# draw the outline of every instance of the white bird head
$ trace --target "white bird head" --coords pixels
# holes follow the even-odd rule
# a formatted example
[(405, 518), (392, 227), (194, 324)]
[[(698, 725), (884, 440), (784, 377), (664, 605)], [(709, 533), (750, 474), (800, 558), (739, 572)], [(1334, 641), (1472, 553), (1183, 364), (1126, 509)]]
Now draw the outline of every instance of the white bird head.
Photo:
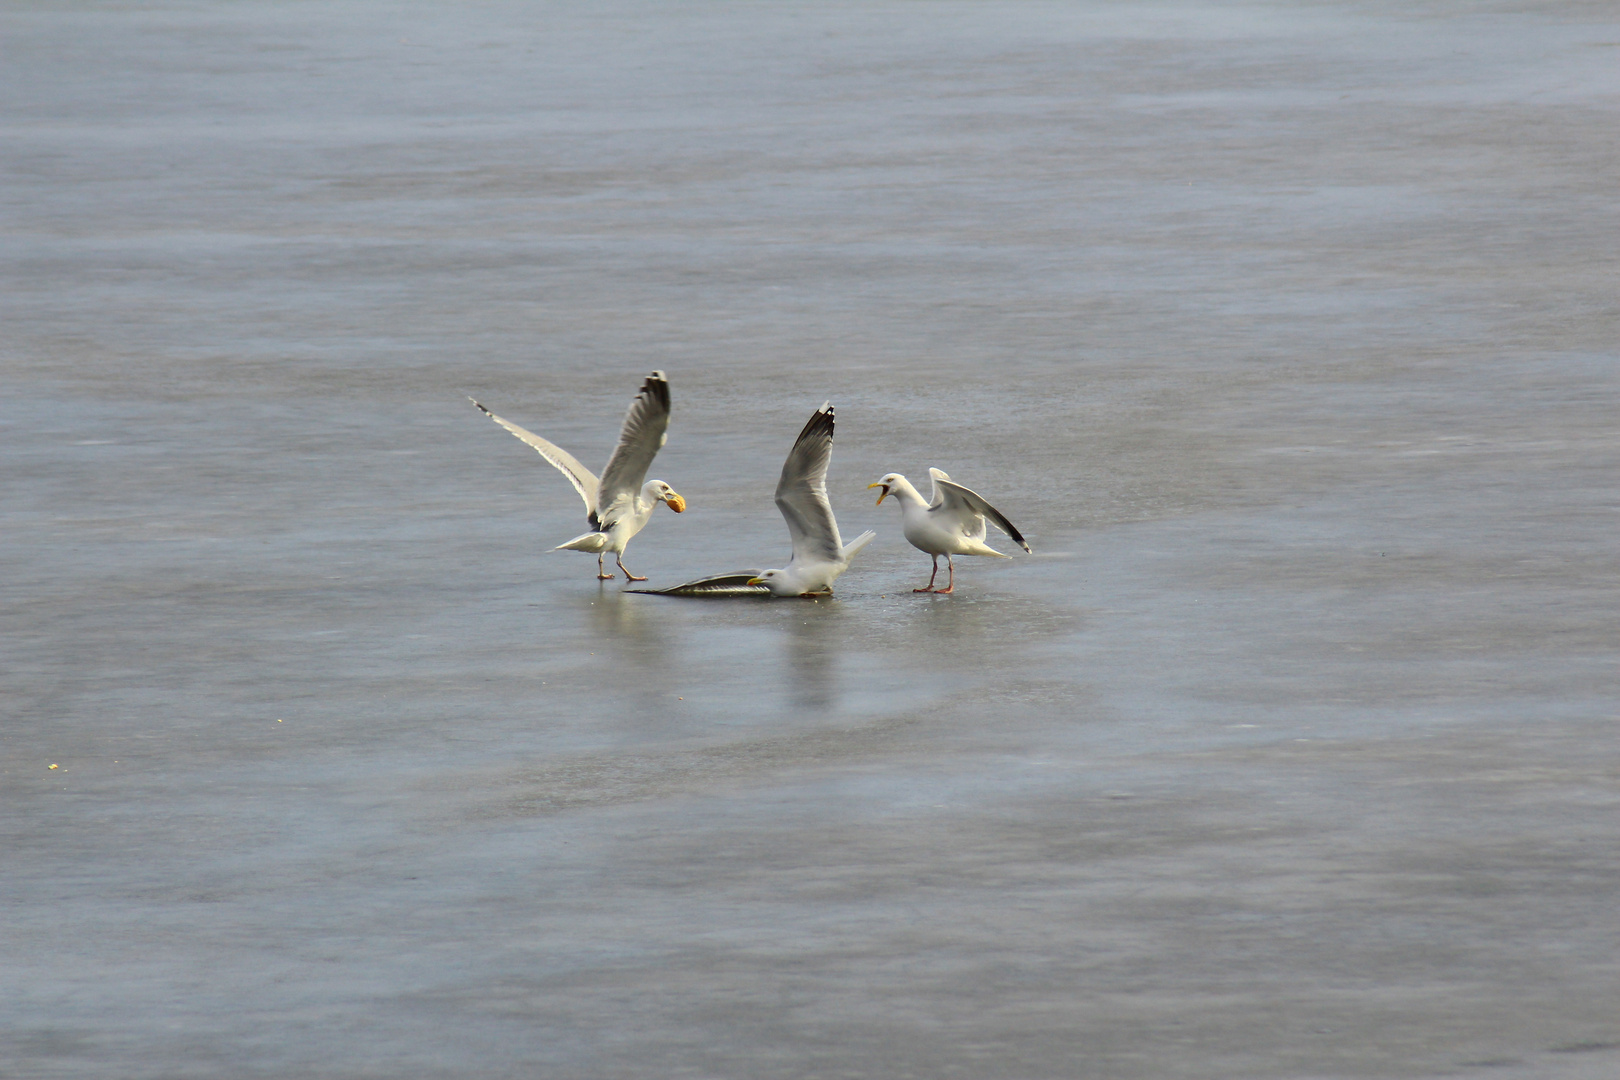
[(786, 579), (782, 570), (776, 569), (770, 569), (761, 572), (758, 576), (749, 579), (747, 584), (757, 586), (762, 585), (769, 589), (773, 594), (779, 596), (794, 595), (798, 591)]
[(905, 477), (897, 473), (888, 473), (877, 481), (868, 485), (868, 491), (872, 488), (878, 488), (882, 489), (875, 505), (881, 505), (884, 498), (890, 495), (895, 487), (906, 483)]
[(686, 508), (686, 503), (683, 497), (678, 494), (666, 483), (660, 480), (651, 480), (645, 486), (644, 491), (647, 496), (658, 501), (663, 501), (673, 512), (682, 513)]

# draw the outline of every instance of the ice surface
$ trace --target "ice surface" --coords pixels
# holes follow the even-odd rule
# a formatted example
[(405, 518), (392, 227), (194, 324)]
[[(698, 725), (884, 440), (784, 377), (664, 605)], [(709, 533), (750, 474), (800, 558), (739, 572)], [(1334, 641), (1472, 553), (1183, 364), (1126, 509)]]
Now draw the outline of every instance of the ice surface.
[[(0, 13), (0, 702), (0, 1074), (22, 1077), (1415, 1077), (1610, 1077), (1620, 1074), (1618, 660), (1620, 20), (1603, 4), (260, 4), (13, 4)], [(770, 492), (805, 414), (830, 397), (840, 414), (829, 485), (844, 535), (880, 531), (829, 602), (686, 603), (599, 586), (593, 557), (545, 551), (585, 528), (567, 481), (467, 404), (468, 394), (600, 467), (634, 388), (653, 367), (669, 371), (675, 418), (653, 472), (690, 500), (686, 515), (659, 513), (625, 557), (656, 588), (727, 567), (782, 565), (788, 540)], [(930, 568), (866, 484), (936, 466), (989, 497), (1032, 541), (1035, 557), (960, 561), (955, 597), (913, 596)]]

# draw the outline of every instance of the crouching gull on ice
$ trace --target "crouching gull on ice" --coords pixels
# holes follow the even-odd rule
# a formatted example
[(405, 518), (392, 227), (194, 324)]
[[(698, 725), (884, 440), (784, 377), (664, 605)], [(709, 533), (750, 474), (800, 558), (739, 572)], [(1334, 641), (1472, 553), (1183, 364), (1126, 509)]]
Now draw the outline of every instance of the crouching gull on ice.
[(492, 413), (475, 399), (470, 399), (482, 412), (531, 447), (568, 478), (586, 503), (591, 530), (554, 548), (598, 553), (598, 580), (612, 580), (614, 575), (603, 568), (604, 554), (614, 552), (618, 567), (631, 582), (648, 580), (632, 574), (622, 563), (622, 555), (629, 541), (645, 527), (659, 501), (678, 514), (685, 510), (685, 500), (661, 479), (642, 482), (653, 459), (666, 440), (670, 413), (670, 390), (663, 371), (654, 371), (647, 377), (627, 413), (617, 445), (612, 452), (599, 480), (576, 459), (553, 443)]
[(832, 582), (847, 569), (852, 559), (876, 536), (870, 530), (844, 545), (826, 491), (826, 474), (830, 459), (834, 430), (834, 408), (825, 402), (802, 429), (784, 464), (774, 498), (788, 526), (792, 544), (792, 557), (786, 567), (780, 569), (739, 571), (705, 578), (662, 590), (632, 590), (667, 595), (702, 597), (765, 596), (813, 598), (832, 594)]
[[(926, 502), (912, 484), (901, 474), (891, 472), (867, 487), (882, 489), (877, 500), (878, 505), (891, 493), (901, 505), (904, 535), (911, 544), (933, 557), (933, 572), (927, 586), (912, 591), (951, 594), (954, 590), (954, 554), (1009, 557), (985, 544), (987, 518), (1028, 553), (1031, 547), (1008, 519), (974, 491), (951, 481), (944, 471), (930, 467), (933, 484), (932, 499)], [(938, 556), (947, 556), (950, 578), (946, 589), (935, 589)]]

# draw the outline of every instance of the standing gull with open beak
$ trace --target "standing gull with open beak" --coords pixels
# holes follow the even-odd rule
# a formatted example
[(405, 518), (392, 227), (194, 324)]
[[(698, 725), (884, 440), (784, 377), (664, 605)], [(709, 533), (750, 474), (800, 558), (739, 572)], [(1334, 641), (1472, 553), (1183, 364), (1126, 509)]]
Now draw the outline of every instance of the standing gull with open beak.
[[(954, 554), (1009, 557), (985, 544), (986, 521), (992, 522), (1012, 540), (1029, 553), (1031, 548), (1011, 522), (977, 493), (951, 481), (943, 470), (929, 468), (933, 484), (932, 500), (926, 501), (902, 474), (890, 473), (868, 486), (882, 489), (877, 500), (878, 505), (891, 494), (901, 506), (904, 535), (911, 544), (933, 557), (933, 571), (928, 585), (913, 591), (949, 594), (954, 591)], [(938, 556), (947, 556), (950, 582), (945, 589), (935, 589)]]
[(586, 504), (591, 530), (554, 548), (598, 553), (598, 580), (612, 580), (615, 576), (603, 567), (605, 553), (614, 553), (618, 567), (631, 582), (648, 580), (632, 574), (621, 560), (628, 542), (645, 527), (659, 501), (677, 513), (685, 512), (685, 500), (662, 480), (643, 481), (653, 459), (666, 440), (670, 413), (670, 390), (663, 371), (652, 372), (629, 407), (618, 441), (599, 479), (582, 466), (577, 459), (549, 441), (490, 412), (475, 399), (468, 399), (491, 419), (536, 450), (547, 461), (568, 477)]

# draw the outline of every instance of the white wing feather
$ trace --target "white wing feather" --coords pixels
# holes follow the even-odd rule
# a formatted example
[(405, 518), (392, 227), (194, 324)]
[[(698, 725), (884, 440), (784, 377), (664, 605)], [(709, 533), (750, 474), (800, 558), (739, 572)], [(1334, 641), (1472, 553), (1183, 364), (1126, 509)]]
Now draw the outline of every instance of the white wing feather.
[(825, 402), (803, 428), (784, 464), (774, 499), (785, 520), (792, 540), (793, 559), (797, 561), (842, 561), (843, 545), (827, 493), (825, 480), (831, 452), (834, 428), (834, 408)]
[(1030, 545), (1005, 516), (974, 491), (951, 481), (946, 473), (931, 467), (930, 472), (934, 485), (934, 498), (930, 508), (932, 512), (952, 518), (961, 525), (964, 535), (983, 540), (986, 518), (1027, 552), (1031, 551)]
[(604, 467), (595, 508), (604, 529), (633, 505), (639, 495), (652, 461), (665, 442), (670, 418), (670, 391), (663, 371), (654, 371), (646, 380), (628, 409), (618, 442)]
[(586, 504), (588, 515), (594, 516), (597, 507), (599, 480), (575, 458), (551, 442), (493, 413), (476, 400), (469, 398), (475, 406), (491, 419), (537, 451), (544, 459), (568, 477)]

